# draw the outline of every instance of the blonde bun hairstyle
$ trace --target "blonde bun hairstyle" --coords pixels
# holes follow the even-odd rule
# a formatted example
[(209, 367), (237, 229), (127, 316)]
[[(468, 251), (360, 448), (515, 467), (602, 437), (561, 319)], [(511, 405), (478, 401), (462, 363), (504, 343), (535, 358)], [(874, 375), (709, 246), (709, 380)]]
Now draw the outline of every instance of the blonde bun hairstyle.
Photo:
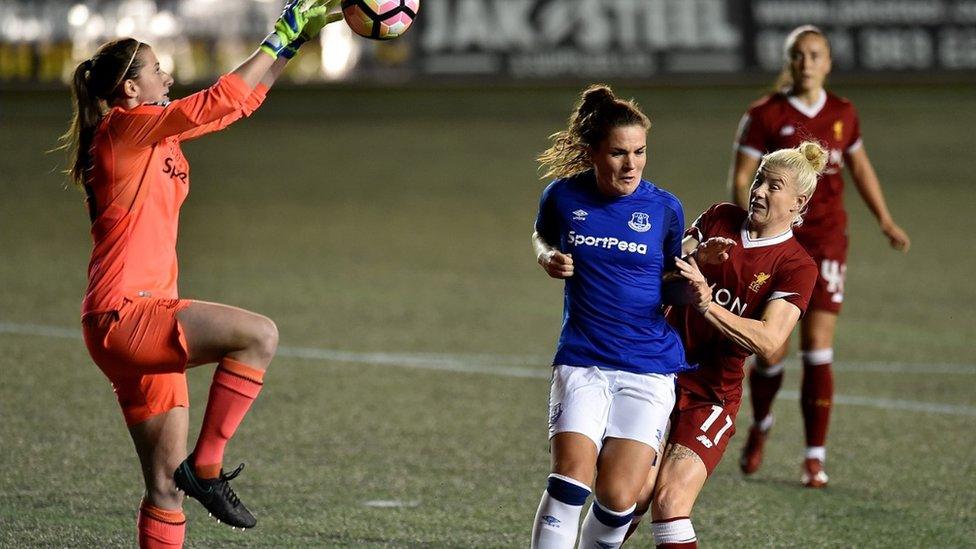
[(803, 207), (797, 214), (792, 224), (794, 226), (802, 225), (802, 217), (806, 212), (810, 199), (815, 191), (819, 175), (823, 173), (828, 161), (828, 152), (820, 143), (813, 141), (805, 141), (795, 148), (781, 149), (768, 154), (764, 155), (759, 170), (771, 166), (780, 167), (788, 169), (794, 174), (794, 182), (797, 194), (808, 198)]

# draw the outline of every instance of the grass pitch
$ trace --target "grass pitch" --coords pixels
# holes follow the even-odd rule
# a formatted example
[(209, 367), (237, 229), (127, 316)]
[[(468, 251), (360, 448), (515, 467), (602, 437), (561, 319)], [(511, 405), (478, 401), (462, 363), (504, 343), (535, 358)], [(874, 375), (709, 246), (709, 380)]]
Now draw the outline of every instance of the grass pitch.
[[(213, 524), (196, 502), (187, 502), (188, 546), (524, 547), (548, 468), (546, 437), (547, 362), (558, 334), (562, 288), (534, 264), (528, 240), (542, 183), (532, 159), (565, 122), (577, 89), (479, 91), (456, 90), (276, 90), (253, 118), (184, 148), (191, 163), (192, 192), (183, 212), (180, 247), (182, 296), (235, 304), (275, 318), (282, 335), (282, 355), (272, 364), (265, 390), (228, 450), (227, 461), (245, 460), (249, 467), (235, 485), (261, 522), (256, 530), (242, 534)], [(798, 487), (802, 434), (796, 395), (800, 372), (793, 367), (775, 411), (778, 419), (764, 467), (753, 479), (742, 479), (735, 463), (750, 416), (745, 405), (733, 444), (699, 500), (694, 518), (699, 537), (707, 546), (899, 547), (976, 545), (976, 400), (974, 259), (971, 242), (971, 88), (839, 88), (859, 105), (865, 142), (897, 219), (914, 239), (907, 257), (890, 250), (854, 191), (847, 194), (852, 239), (845, 307), (836, 344), (838, 400), (830, 435), (830, 489), (812, 492)], [(49, 149), (68, 118), (67, 94), (5, 94), (0, 112), (0, 251), (0, 546), (132, 546), (141, 476), (110, 387), (84, 351), (77, 319), (90, 245), (80, 194), (63, 190)], [(726, 198), (725, 181), (735, 123), (758, 89), (652, 89), (618, 89), (637, 98), (654, 121), (645, 176), (680, 196), (689, 220), (710, 204)], [(199, 425), (211, 368), (191, 371), (191, 426)], [(646, 528), (633, 545), (652, 544)]]

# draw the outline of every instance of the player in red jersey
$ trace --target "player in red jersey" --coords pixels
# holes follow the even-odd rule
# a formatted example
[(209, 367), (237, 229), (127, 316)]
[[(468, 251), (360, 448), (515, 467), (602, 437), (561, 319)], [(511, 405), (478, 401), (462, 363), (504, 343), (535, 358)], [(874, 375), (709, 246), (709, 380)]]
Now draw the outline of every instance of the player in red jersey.
[[(826, 439), (833, 394), (833, 342), (837, 319), (843, 301), (848, 242), (847, 217), (842, 200), (842, 169), (846, 163), (859, 194), (877, 219), (881, 229), (893, 248), (907, 253), (910, 245), (909, 237), (893, 220), (886, 205), (880, 184), (862, 142), (857, 113), (851, 102), (824, 90), (824, 83), (831, 69), (830, 45), (824, 33), (816, 27), (805, 26), (794, 29), (784, 44), (785, 65), (777, 85), (778, 91), (754, 103), (743, 118), (738, 133), (735, 158), (730, 174), (733, 199), (740, 206), (747, 207), (749, 186), (762, 155), (769, 151), (795, 146), (803, 140), (816, 139), (829, 150), (828, 164), (813, 196), (801, 227), (796, 228), (795, 236), (817, 263), (819, 276), (809, 307), (810, 311), (801, 322), (800, 343), (803, 371), (801, 406), (804, 421), (806, 445), (802, 482), (807, 487), (823, 487), (828, 481), (824, 468)], [(758, 355), (749, 376), (754, 419), (740, 463), (744, 474), (753, 474), (761, 465), (764, 442), (773, 423), (771, 412), (772, 402), (782, 383), (783, 361), (790, 347), (788, 341), (773, 353)]]
[[(167, 95), (174, 80), (163, 70), (151, 46), (128, 37), (107, 43), (74, 70), (72, 85), (75, 109), (71, 127), (63, 138), (69, 154), (71, 180), (86, 192), (94, 244), (88, 272), (89, 284), (82, 306), (83, 335), (91, 357), (112, 383), (141, 464), (146, 488), (137, 521), (139, 547), (160, 548), (182, 547), (185, 535), (185, 517), (182, 511), (183, 493), (196, 498), (220, 521), (245, 529), (257, 523), (228, 484), (243, 466), (226, 475), (222, 469), (223, 451), (262, 387), (264, 374), (275, 352), (279, 335), (273, 322), (264, 316), (224, 305), (180, 299), (177, 290), (176, 240), (179, 210), (188, 193), (189, 168), (180, 143), (221, 129), (256, 110), (299, 46), (342, 15), (327, 13), (339, 0), (291, 1), (265, 42), (235, 70), (221, 77), (211, 88), (171, 102)], [(187, 457), (188, 411), (185, 368), (217, 362), (200, 434), (193, 452)]]
[[(699, 368), (677, 375), (677, 397), (662, 463), (648, 478), (632, 522), (631, 534), (648, 507), (652, 507), (654, 538), (658, 548), (697, 548), (697, 539), (689, 517), (698, 494), (720, 460), (735, 430), (734, 423), (741, 399), (744, 361), (749, 355), (769, 353), (782, 346), (806, 309), (817, 277), (817, 267), (794, 237), (792, 228), (799, 224), (826, 161), (827, 151), (815, 143), (806, 141), (797, 148), (780, 150), (764, 156), (751, 188), (748, 212), (731, 203), (716, 204), (704, 212), (686, 232), (682, 247), (685, 254), (698, 249), (688, 262), (677, 260), (679, 274), (690, 282), (695, 296), (690, 305), (673, 306), (667, 313), (669, 322), (680, 332), (689, 362)], [(725, 260), (714, 252), (695, 261), (700, 242), (725, 243)]]

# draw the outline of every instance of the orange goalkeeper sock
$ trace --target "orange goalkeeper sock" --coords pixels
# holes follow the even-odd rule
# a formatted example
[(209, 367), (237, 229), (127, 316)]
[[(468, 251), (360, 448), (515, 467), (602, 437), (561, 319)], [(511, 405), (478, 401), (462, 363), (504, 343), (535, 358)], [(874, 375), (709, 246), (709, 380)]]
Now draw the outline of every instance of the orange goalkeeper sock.
[(181, 510), (168, 510), (157, 507), (143, 500), (140, 506), (137, 520), (138, 542), (140, 549), (179, 549), (183, 547), (185, 535), (186, 518)]
[(220, 474), (225, 446), (234, 434), (251, 405), (258, 395), (263, 385), (264, 370), (257, 369), (227, 357), (220, 361), (215, 371), (200, 434), (193, 452), (194, 469), (197, 476), (204, 479), (216, 478)]

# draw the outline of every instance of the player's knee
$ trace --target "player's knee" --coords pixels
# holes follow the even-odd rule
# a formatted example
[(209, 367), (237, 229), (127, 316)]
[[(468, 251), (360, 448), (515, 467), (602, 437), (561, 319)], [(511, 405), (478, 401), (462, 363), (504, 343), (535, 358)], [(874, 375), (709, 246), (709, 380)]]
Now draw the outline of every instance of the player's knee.
[(638, 498), (639, 490), (625, 482), (614, 480), (606, 480), (602, 482), (598, 477), (596, 493), (597, 498), (604, 507), (614, 511), (622, 511), (628, 509), (634, 505)]
[(653, 499), (652, 511), (655, 519), (664, 519), (679, 516), (686, 516), (690, 514), (692, 501), (690, 501), (687, 493), (681, 486), (671, 483), (661, 483), (656, 490)]
[(260, 317), (260, 321), (256, 322), (251, 335), (251, 350), (262, 365), (266, 367), (276, 353), (279, 337), (277, 326), (273, 321), (265, 317)]

